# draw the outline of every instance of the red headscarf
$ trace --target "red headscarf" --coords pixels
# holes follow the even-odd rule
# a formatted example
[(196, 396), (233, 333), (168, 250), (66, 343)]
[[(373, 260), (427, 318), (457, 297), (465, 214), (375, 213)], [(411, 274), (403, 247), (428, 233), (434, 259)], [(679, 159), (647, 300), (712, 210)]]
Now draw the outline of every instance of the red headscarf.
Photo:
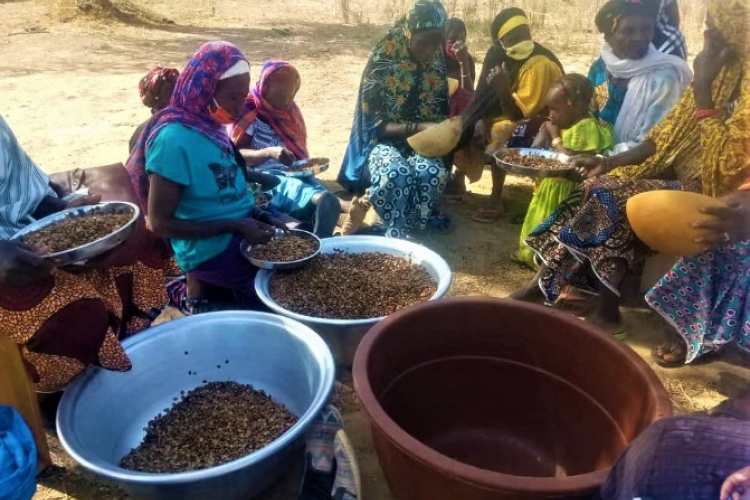
[(259, 79), (255, 87), (251, 91), (246, 101), (242, 117), (235, 125), (231, 135), (233, 141), (236, 145), (246, 132), (249, 126), (253, 124), (256, 118), (260, 118), (272, 128), (290, 151), (299, 159), (309, 158), (306, 143), (306, 126), (301, 112), (294, 101), (285, 109), (276, 109), (264, 98), (264, 91), (269, 84), (269, 80), (273, 80), (281, 78), (293, 78), (297, 92), (301, 85), (301, 78), (296, 69), (290, 63), (279, 61), (270, 61), (265, 63), (260, 73)]
[(159, 102), (164, 84), (171, 84), (173, 88), (179, 76), (179, 70), (172, 68), (164, 68), (158, 65), (139, 81), (139, 90), (141, 99), (144, 105), (152, 109), (157, 108), (161, 109), (169, 105), (169, 101), (163, 103)]

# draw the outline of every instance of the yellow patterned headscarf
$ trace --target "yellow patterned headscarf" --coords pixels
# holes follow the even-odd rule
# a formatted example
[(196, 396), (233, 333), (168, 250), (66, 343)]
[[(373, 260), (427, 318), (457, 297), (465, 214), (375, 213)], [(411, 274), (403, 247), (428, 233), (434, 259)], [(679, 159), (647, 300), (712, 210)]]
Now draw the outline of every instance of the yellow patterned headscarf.
[(738, 187), (750, 172), (750, 41), (747, 37), (750, 32), (750, 0), (707, 0), (707, 6), (716, 27), (735, 51), (737, 59), (723, 68), (713, 84), (712, 93), (716, 109), (724, 110), (738, 88), (740, 92), (732, 116), (723, 125), (711, 120), (701, 124), (693, 117), (697, 108), (692, 87), (687, 90), (678, 104), (649, 134), (648, 138), (656, 144), (657, 153), (642, 165), (621, 168), (613, 172), (614, 176), (632, 178), (646, 178), (672, 167), (677, 171), (695, 170), (694, 178), (700, 177), (704, 194), (716, 197), (724, 195)]

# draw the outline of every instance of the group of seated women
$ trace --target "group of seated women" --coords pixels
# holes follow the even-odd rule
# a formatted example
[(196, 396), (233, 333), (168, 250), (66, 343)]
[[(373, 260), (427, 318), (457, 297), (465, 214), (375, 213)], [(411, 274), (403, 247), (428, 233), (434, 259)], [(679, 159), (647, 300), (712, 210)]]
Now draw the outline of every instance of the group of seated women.
[[(465, 45), (466, 29), (436, 0), (420, 0), (376, 44), (362, 76), (348, 147), (337, 181), (356, 197), (344, 203), (313, 177), (290, 176), (290, 163), (310, 157), (304, 120), (295, 100), (302, 78), (290, 63), (266, 62), (253, 86), (248, 58), (230, 42), (209, 42), (195, 53), (182, 72), (157, 67), (140, 82), (141, 97), (154, 115), (134, 133), (127, 168), (135, 197), (145, 215), (130, 240), (115, 251), (77, 267), (60, 270), (9, 237), (30, 222), (69, 207), (98, 201), (96, 196), (71, 193), (52, 182), (23, 151), (6, 122), (0, 119), (0, 193), (5, 201), (0, 210), (0, 313), (6, 335), (19, 345), (29, 373), (41, 392), (61, 390), (88, 365), (126, 371), (130, 364), (118, 340), (146, 328), (168, 302), (167, 281), (183, 272), (188, 276), (188, 304), (205, 304), (204, 287), (228, 289), (244, 307), (258, 307), (253, 284), (256, 269), (240, 254), (240, 241), (264, 243), (295, 219), (322, 237), (355, 231), (371, 207), (382, 222), (386, 237), (412, 238), (427, 230), (445, 231), (450, 222), (436, 205), (450, 181), (460, 193), (470, 166), (461, 166), (473, 148), (489, 154), (510, 144), (546, 148), (570, 155), (583, 180), (546, 179), (536, 187), (514, 259), (539, 270), (531, 282), (511, 297), (584, 313), (610, 334), (623, 338), (618, 299), (623, 280), (645, 253), (629, 225), (624, 206), (632, 195), (654, 190), (687, 190), (723, 198), (728, 207), (711, 211), (715, 218), (701, 224), (706, 253), (682, 260), (647, 294), (647, 301), (683, 338), (655, 349), (654, 355), (661, 364), (678, 366), (731, 343), (750, 349), (750, 180), (750, 44), (750, 8), (744, 0), (707, 0), (705, 43), (691, 70), (685, 61), (687, 52), (675, 18), (676, 0), (610, 0), (600, 9), (595, 22), (605, 41), (587, 76), (565, 73), (563, 65), (551, 51), (533, 40), (530, 19), (518, 8), (503, 9), (491, 26), (492, 44), (479, 77)], [(674, 420), (660, 425), (658, 439), (637, 442), (622, 458), (605, 488), (604, 498), (693, 498), (688, 495), (658, 496), (659, 488), (692, 487), (697, 483), (642, 476), (631, 465), (661, 452), (690, 461), (686, 442), (666, 439), (682, 428), (698, 435), (704, 421)], [(414, 151), (406, 139), (456, 114), (469, 117), (456, 154), (431, 158)], [(476, 221), (491, 222), (500, 218), (503, 172), (492, 166), (493, 190), (489, 205), (474, 216)], [(734, 424), (720, 438), (728, 446), (749, 432)], [(730, 494), (740, 492), (750, 475), (738, 474), (726, 486)], [(750, 457), (742, 451), (726, 467), (746, 466)], [(739, 402), (743, 415), (750, 414), (750, 391)], [(718, 491), (717, 478), (704, 488)], [(451, 181), (453, 164), (460, 168)]]

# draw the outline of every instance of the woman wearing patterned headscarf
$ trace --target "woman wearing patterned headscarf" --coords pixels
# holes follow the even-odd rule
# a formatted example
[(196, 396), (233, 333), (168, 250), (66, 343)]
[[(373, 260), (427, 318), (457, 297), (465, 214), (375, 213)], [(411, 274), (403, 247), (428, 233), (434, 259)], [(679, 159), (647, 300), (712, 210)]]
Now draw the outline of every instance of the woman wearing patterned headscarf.
[(294, 99), (301, 86), (301, 78), (295, 67), (284, 61), (269, 61), (264, 64), (257, 83), (248, 96), (241, 119), (230, 129), (233, 142), (240, 149), (248, 164), (256, 171), (272, 174), (279, 179), (279, 185), (273, 189), (269, 208), (293, 217), (318, 236), (324, 238), (332, 236), (341, 212), (341, 205), (337, 197), (313, 176), (298, 178), (287, 175), (290, 163), (295, 160), (309, 158), (307, 146), (307, 134), (304, 118)]
[(605, 158), (583, 157), (574, 160), (583, 174), (592, 178), (583, 185), (584, 202), (579, 198), (564, 203), (527, 238), (526, 243), (536, 251), (545, 264), (533, 281), (513, 296), (522, 300), (555, 302), (567, 285), (598, 293), (597, 311), (589, 318), (612, 332), (620, 333), (619, 287), (625, 275), (637, 260), (636, 238), (627, 220), (625, 208), (628, 199), (638, 193), (655, 190), (691, 190), (714, 196), (723, 196), (739, 186), (747, 173), (750, 162), (750, 149), (747, 138), (750, 133), (750, 79), (746, 33), (750, 22), (750, 10), (744, 0), (708, 0), (709, 29), (703, 51), (696, 59), (694, 83), (671, 112), (647, 136), (641, 144), (624, 153)]
[(443, 192), (448, 175), (444, 158), (427, 158), (416, 153), (407, 143), (407, 138), (448, 117), (450, 112), (445, 57), (442, 49), (447, 18), (445, 10), (437, 0), (418, 0), (407, 16), (396, 23), (373, 50), (363, 75), (354, 116), (350, 141), (338, 179), (341, 184), (359, 195), (370, 189), (370, 202), (387, 227), (386, 235), (390, 237), (406, 237), (414, 227), (426, 229), (437, 198)]
[(232, 290), (243, 299), (254, 299), (253, 277), (256, 269), (240, 254), (239, 245), (243, 238), (253, 244), (267, 242), (274, 233), (274, 227), (285, 227), (278, 220), (257, 210), (247, 182), (244, 161), (232, 144), (226, 130), (241, 113), (250, 87), (250, 67), (243, 54), (234, 45), (224, 42), (211, 42), (202, 46), (190, 60), (178, 80), (169, 106), (155, 115), (142, 134), (127, 166), (143, 205), (148, 207), (149, 221), (155, 233), (170, 241), (177, 262), (191, 279)]
[(654, 349), (654, 359), (662, 365), (674, 367), (689, 363), (703, 355), (718, 351), (728, 344), (733, 344), (746, 351), (750, 351), (750, 281), (747, 277), (750, 273), (750, 159), (750, 39), (746, 36), (750, 31), (750, 7), (745, 0), (713, 0), (708, 3), (706, 46), (696, 59), (696, 76), (693, 93), (687, 96), (673, 114), (673, 120), (665, 124), (660, 134), (654, 136), (657, 153), (644, 167), (635, 167), (637, 175), (646, 175), (653, 161), (666, 161), (670, 159), (663, 148), (668, 147), (678, 154), (674, 162), (691, 158), (702, 159), (703, 168), (701, 174), (704, 193), (721, 197), (732, 209), (712, 212), (719, 220), (701, 225), (712, 232), (702, 242), (710, 251), (697, 256), (680, 260), (646, 297), (650, 306), (667, 320), (675, 330), (676, 340)]

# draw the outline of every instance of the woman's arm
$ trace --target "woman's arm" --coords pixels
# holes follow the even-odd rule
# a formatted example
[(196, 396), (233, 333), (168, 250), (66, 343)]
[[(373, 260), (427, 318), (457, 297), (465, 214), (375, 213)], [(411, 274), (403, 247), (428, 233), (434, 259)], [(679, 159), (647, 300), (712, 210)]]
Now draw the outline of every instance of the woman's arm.
[(272, 160), (287, 166), (294, 162), (296, 158), (293, 153), (286, 148), (280, 147), (269, 147), (260, 150), (248, 149), (241, 149), (240, 151), (248, 166), (252, 167), (263, 163), (269, 160)]
[[(579, 173), (585, 177), (590, 178), (607, 174), (616, 168), (626, 166), (643, 164), (656, 153), (656, 144), (648, 138), (640, 144), (622, 153), (608, 157), (590, 156), (575, 156), (571, 161), (573, 165), (579, 169)], [(638, 177), (646, 177), (650, 170), (646, 170), (641, 168), (638, 172)], [(622, 175), (629, 178), (632, 176), (626, 175)]]
[[(149, 218), (153, 232), (166, 239), (173, 238), (187, 240), (201, 239), (228, 233), (241, 233), (247, 241), (253, 244), (260, 244), (268, 242), (275, 232), (275, 227), (270, 224), (275, 224), (282, 229), (286, 227), (268, 215), (266, 219), (269, 224), (250, 218), (204, 222), (189, 221), (175, 218), (174, 214), (180, 199), (182, 186), (156, 174), (151, 174), (150, 181), (151, 187), (149, 197)], [(259, 216), (258, 209), (253, 209), (253, 216)]]
[(152, 230), (158, 235), (166, 239), (174, 238), (188, 240), (199, 239), (237, 231), (237, 221), (227, 220), (207, 222), (198, 222), (179, 219), (173, 217), (179, 202), (182, 190), (182, 186), (157, 174), (150, 174), (150, 192), (148, 200), (149, 219)]
[(425, 122), (420, 123), (414, 122), (398, 123), (392, 122), (388, 122), (381, 125), (378, 130), (378, 139), (404, 140), (416, 134), (436, 124)]

